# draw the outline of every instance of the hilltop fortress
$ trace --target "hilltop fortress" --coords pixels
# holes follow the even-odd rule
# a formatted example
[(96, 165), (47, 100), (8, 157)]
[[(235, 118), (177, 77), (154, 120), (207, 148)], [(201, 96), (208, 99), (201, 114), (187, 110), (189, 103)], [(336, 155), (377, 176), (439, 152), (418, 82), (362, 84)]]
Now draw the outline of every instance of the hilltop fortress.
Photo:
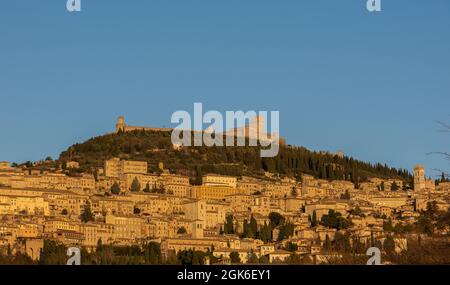
[(166, 132), (170, 132), (174, 129), (170, 128), (158, 128), (152, 127), (134, 126), (130, 126), (126, 125), (125, 120), (126, 119), (122, 116), (119, 116), (117, 120), (116, 127), (116, 133), (120, 132), (120, 131), (124, 132), (128, 132), (136, 130), (155, 131)]
[[(256, 138), (255, 139), (259, 137), (260, 139), (273, 141), (279, 137), (277, 133), (272, 134), (268, 134), (264, 132), (264, 118), (260, 116), (255, 116), (257, 117), (252, 118), (249, 124), (239, 128), (234, 128), (221, 134), (225, 136), (239, 136), (239, 134), (244, 134), (245, 138), (249, 138), (251, 134), (255, 134)], [(129, 132), (137, 130), (151, 131), (162, 132), (172, 132), (174, 128), (143, 127), (145, 126), (130, 126), (125, 123), (125, 119), (123, 116), (119, 116), (116, 123), (115, 127), (116, 133), (121, 132)], [(280, 145), (285, 145), (285, 138), (279, 138)], [(214, 132), (210, 129), (207, 129), (202, 132)]]

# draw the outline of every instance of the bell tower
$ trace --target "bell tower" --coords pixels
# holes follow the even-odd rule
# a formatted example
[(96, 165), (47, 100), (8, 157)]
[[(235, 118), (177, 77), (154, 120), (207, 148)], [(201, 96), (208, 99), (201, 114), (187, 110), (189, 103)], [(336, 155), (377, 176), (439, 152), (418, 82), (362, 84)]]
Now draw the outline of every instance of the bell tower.
[(415, 165), (414, 170), (414, 191), (421, 191), (425, 189), (425, 169), (423, 165)]

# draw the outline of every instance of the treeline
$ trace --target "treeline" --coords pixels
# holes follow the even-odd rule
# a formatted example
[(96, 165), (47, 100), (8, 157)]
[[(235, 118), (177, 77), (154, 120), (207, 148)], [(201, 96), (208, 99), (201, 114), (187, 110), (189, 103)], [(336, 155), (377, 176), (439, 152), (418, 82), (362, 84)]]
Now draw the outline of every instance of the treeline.
[[(89, 252), (86, 248), (82, 247), (80, 249), (82, 265), (155, 265), (162, 264), (162, 258), (160, 244), (153, 242), (147, 243), (141, 246), (137, 245), (125, 246), (103, 245), (100, 239), (94, 252)], [(66, 246), (53, 240), (45, 240), (38, 264), (43, 265), (66, 265), (68, 259)]]
[[(89, 251), (84, 247), (80, 247), (81, 265), (159, 265), (166, 264), (171, 265), (194, 264), (204, 264), (206, 256), (210, 256), (211, 259), (214, 260), (211, 252), (200, 252), (182, 251), (172, 256), (167, 259), (163, 259), (160, 244), (155, 242), (151, 242), (141, 245), (122, 246), (108, 245), (103, 245), (100, 239), (94, 251)], [(44, 240), (44, 245), (41, 252), (39, 261), (32, 260), (28, 255), (21, 253), (12, 254), (9, 248), (5, 254), (0, 254), (0, 265), (66, 265), (70, 257), (67, 254), (67, 246), (54, 240)]]
[(383, 226), (384, 231), (399, 234), (412, 233), (425, 234), (429, 236), (432, 236), (436, 234), (436, 232), (440, 232), (446, 229), (450, 229), (450, 208), (446, 211), (440, 211), (436, 201), (431, 201), (433, 202), (428, 202), (425, 210), (420, 211), (420, 215), (416, 223), (412, 224), (399, 222), (394, 226), (390, 218), (384, 221)]
[(336, 212), (335, 210), (330, 209), (329, 212), (321, 217), (320, 224), (317, 220), (317, 215), (315, 209), (313, 212), (312, 216), (309, 216), (308, 218), (312, 227), (314, 227), (318, 225), (318, 224), (322, 225), (331, 229), (342, 230), (344, 230), (350, 227), (352, 223), (349, 219), (345, 218), (340, 212)]
[[(325, 241), (323, 252), (324, 257), (322, 259), (326, 264), (337, 265), (365, 265), (369, 258), (366, 254), (368, 248), (375, 246), (382, 250), (381, 259), (381, 264), (406, 265), (446, 265), (450, 263), (450, 244), (448, 239), (438, 238), (434, 238), (424, 241), (419, 238), (416, 239), (412, 238), (407, 238), (407, 247), (400, 251), (396, 251), (395, 236), (389, 236), (382, 242), (378, 240), (372, 241), (366, 244), (357, 239), (344, 234), (338, 233), (333, 241)], [(294, 265), (307, 264), (315, 264), (314, 256), (301, 255), (293, 253), (285, 263)]]
[(371, 177), (394, 178), (409, 182), (413, 179), (407, 170), (397, 169), (380, 164), (373, 164), (356, 160), (350, 157), (341, 157), (331, 154), (314, 152), (302, 147), (281, 146), (278, 156), (271, 158), (260, 158), (260, 146), (252, 147), (248, 146), (242, 147), (209, 147), (205, 146), (195, 147), (186, 147), (181, 150), (173, 150), (170, 132), (163, 132), (136, 130), (131, 132), (104, 135), (90, 139), (83, 143), (75, 144), (60, 154), (59, 163), (62, 165), (71, 160), (79, 162), (81, 167), (80, 171), (91, 171), (98, 167), (102, 167), (105, 160), (114, 157), (120, 157), (124, 159), (147, 161), (150, 166), (150, 171), (159, 171), (156, 167), (160, 161), (164, 162), (165, 167), (176, 173), (192, 176), (194, 182), (205, 173), (215, 173), (234, 176), (247, 175), (255, 176), (262, 175), (264, 171), (294, 176), (306, 173), (322, 179), (336, 180), (341, 179), (351, 181), (357, 184), (366, 180)]
[(373, 164), (356, 160), (351, 157), (341, 157), (327, 153), (326, 154), (310, 151), (305, 148), (299, 147), (291, 148), (281, 148), (278, 156), (272, 159), (263, 158), (262, 165), (263, 169), (268, 171), (281, 173), (296, 174), (306, 173), (320, 179), (337, 180), (349, 180), (357, 185), (362, 182), (367, 181), (370, 177), (393, 178), (400, 179), (411, 184), (412, 180), (412, 176), (407, 170), (390, 167), (379, 163)]
[(436, 186), (440, 184), (441, 183), (446, 183), (450, 182), (450, 180), (447, 175), (443, 172), (442, 171), (441, 177), (440, 179), (436, 179), (435, 182)]
[[(271, 242), (275, 239), (277, 241), (281, 241), (290, 237), (294, 235), (294, 225), (286, 220), (285, 217), (280, 214), (275, 212), (271, 212), (268, 217), (269, 217), (269, 223), (264, 223), (264, 225), (258, 225), (257, 221), (252, 215), (249, 220), (245, 219), (243, 223), (243, 228), (240, 234), (240, 238), (248, 238), (259, 239), (266, 243)], [(234, 223), (234, 219), (233, 215), (227, 215), (224, 225), (224, 230), (220, 234), (237, 234), (236, 227)], [(274, 237), (273, 233), (276, 228), (278, 231), (277, 237)]]

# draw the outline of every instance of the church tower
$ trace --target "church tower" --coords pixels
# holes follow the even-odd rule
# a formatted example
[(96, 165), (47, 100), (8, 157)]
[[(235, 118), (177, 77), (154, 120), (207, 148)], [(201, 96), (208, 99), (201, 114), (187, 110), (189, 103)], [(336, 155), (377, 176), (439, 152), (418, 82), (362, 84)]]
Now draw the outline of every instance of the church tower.
[(116, 133), (118, 133), (120, 131), (125, 131), (125, 120), (123, 116), (119, 116), (117, 121), (116, 128)]
[(415, 165), (414, 168), (414, 191), (420, 191), (425, 190), (426, 185), (424, 184), (426, 183), (425, 178), (425, 170), (423, 165)]

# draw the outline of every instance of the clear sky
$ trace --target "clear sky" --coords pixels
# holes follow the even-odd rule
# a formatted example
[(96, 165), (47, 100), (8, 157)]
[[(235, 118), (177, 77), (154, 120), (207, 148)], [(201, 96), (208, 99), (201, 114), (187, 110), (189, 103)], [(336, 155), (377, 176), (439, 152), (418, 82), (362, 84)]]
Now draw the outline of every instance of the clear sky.
[(382, 13), (368, 13), (365, 0), (105, 0), (82, 0), (82, 13), (66, 12), (66, 0), (5, 0), (0, 3), (0, 159), (19, 162), (57, 156), (70, 145), (113, 130), (117, 115), (124, 115), (131, 125), (171, 126), (170, 115), (177, 110), (193, 111), (193, 102), (202, 102), (206, 110), (280, 110), (280, 133), (287, 137), (288, 143), (305, 146), (311, 149), (336, 151), (340, 148), (347, 154), (366, 161), (387, 163), (392, 166), (411, 169), (415, 163), (424, 163), (430, 176), (433, 168), (449, 170), (449, 163), (444, 158), (426, 154), (435, 151), (449, 151), (450, 134), (441, 133), (437, 120), (450, 122), (450, 0), (382, 0)]

